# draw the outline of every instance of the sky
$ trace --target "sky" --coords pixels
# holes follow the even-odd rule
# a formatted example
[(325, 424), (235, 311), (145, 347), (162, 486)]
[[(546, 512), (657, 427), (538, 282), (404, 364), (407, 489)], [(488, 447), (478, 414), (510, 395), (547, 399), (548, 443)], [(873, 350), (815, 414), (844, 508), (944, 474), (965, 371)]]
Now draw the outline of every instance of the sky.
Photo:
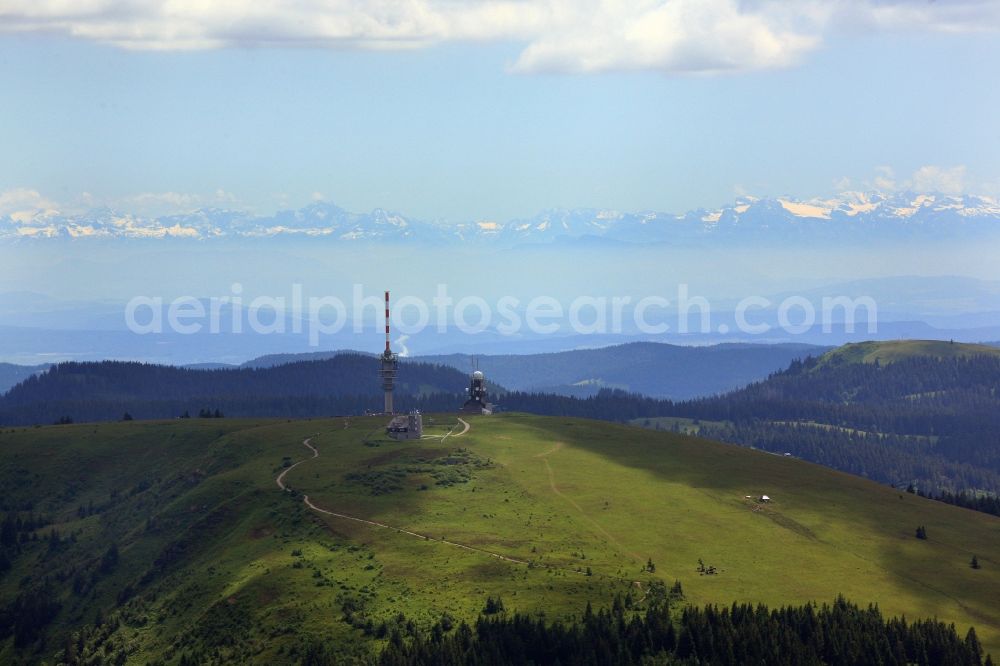
[(746, 194), (809, 198), (851, 189), (915, 189), (1000, 196), (1000, 98), (995, 63), (1000, 62), (1000, 3), (977, 0), (789, 2), (714, 0), (558, 1), (386, 2), (161, 2), (2, 0), (0, 15), (0, 215), (27, 205), (75, 209), (106, 205), (154, 215), (216, 205), (267, 213), (324, 198), (355, 212), (381, 207), (429, 220), (512, 219), (557, 206), (681, 212), (718, 206)]

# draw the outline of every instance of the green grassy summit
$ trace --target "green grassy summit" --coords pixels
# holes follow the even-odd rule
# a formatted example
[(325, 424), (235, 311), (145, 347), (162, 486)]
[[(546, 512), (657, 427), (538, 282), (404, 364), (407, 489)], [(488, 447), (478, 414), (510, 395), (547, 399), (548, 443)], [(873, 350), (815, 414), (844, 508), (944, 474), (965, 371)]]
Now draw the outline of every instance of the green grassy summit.
[[(593, 421), (508, 414), (467, 418), (469, 431), (451, 415), (435, 415), (422, 442), (394, 442), (379, 437), (383, 420), (377, 417), (304, 421), (206, 419), (9, 429), (0, 433), (0, 475), (5, 515), (44, 518), (44, 526), (19, 531), (8, 571), (0, 578), (0, 604), (49, 596), (60, 606), (44, 633), (16, 646), (13, 635), (0, 644), (0, 663), (19, 658), (54, 662), (63, 649), (166, 663), (209, 655), (246, 663), (296, 662), (318, 640), (330, 641), (344, 658), (380, 647), (394, 628), (476, 617), (488, 597), (502, 597), (506, 608), (556, 618), (578, 615), (587, 602), (607, 606), (615, 593), (630, 594), (637, 603), (678, 579), (691, 603), (749, 601), (774, 605), (833, 600), (839, 593), (859, 604), (877, 602), (885, 614), (936, 618), (955, 623), (961, 633), (973, 624), (987, 649), (1000, 653), (1000, 519), (938, 503), (804, 462), (691, 437)], [(925, 527), (927, 540), (914, 538), (915, 527)], [(968, 566), (974, 553), (981, 569)]]
[(863, 363), (888, 363), (914, 357), (929, 357), (943, 359), (967, 357), (981, 355), (1000, 356), (1000, 347), (982, 344), (960, 343), (932, 340), (897, 340), (895, 341), (871, 341), (856, 343), (849, 343), (828, 352), (820, 358), (820, 364)]

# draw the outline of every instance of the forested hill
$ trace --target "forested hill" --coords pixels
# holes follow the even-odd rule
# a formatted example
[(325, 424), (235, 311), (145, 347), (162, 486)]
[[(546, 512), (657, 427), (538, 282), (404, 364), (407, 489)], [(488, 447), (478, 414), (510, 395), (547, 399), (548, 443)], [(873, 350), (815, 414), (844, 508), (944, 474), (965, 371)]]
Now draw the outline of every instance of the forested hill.
[[(677, 400), (712, 395), (739, 388), (786, 367), (793, 360), (824, 353), (829, 348), (804, 344), (766, 344), (730, 343), (702, 346), (689, 346), (652, 342), (632, 342), (591, 349), (578, 349), (548, 353), (485, 355), (454, 354), (419, 356), (413, 360), (449, 366), (465, 373), (474, 363), (484, 371), (488, 379), (513, 391), (543, 392), (578, 397), (594, 396), (602, 389), (619, 389), (652, 397)], [(245, 363), (240, 367), (269, 367), (286, 363), (327, 359), (344, 352), (325, 351), (301, 354), (275, 354), (259, 357)]]
[[(614, 388), (658, 398), (683, 400), (726, 392), (765, 378), (771, 373), (786, 367), (792, 360), (821, 354), (829, 348), (800, 344), (743, 344), (735, 343), (701, 346), (685, 346), (651, 342), (634, 342), (595, 349), (582, 349), (553, 353), (518, 355), (496, 355), (476, 357), (478, 364), (490, 379), (512, 390), (554, 393), (579, 397), (594, 395), (602, 388)], [(471, 357), (464, 354), (429, 356), (422, 359), (461, 369), (470, 367)]]
[(815, 419), (834, 425), (850, 425), (861, 429), (904, 434), (920, 434), (949, 431), (969, 417), (988, 419), (991, 426), (1000, 423), (1000, 413), (990, 410), (1000, 405), (1000, 357), (976, 357), (943, 359), (927, 357), (914, 357), (891, 363), (823, 365), (818, 358), (793, 362), (788, 369), (769, 378), (725, 395), (682, 403), (686, 414), (700, 418), (744, 420), (749, 418), (795, 420), (806, 418)]
[[(721, 396), (680, 403), (607, 389), (585, 399), (541, 393), (508, 392), (497, 399), (502, 410), (622, 421), (637, 419), (659, 427), (677, 427), (677, 418), (695, 419), (701, 436), (791, 455), (880, 481), (932, 493), (951, 492), (1000, 493), (1000, 354), (980, 352), (992, 348), (936, 342), (851, 344), (818, 357), (796, 362), (765, 380)], [(333, 358), (260, 368), (201, 370), (117, 362), (61, 364), (26, 380), (0, 398), (0, 425), (119, 420), (127, 413), (135, 419), (168, 418), (208, 411), (229, 416), (307, 417), (361, 414), (382, 408), (376, 357), (341, 353)], [(401, 363), (396, 393), (396, 409), (451, 412), (464, 400), (467, 376), (457, 369), (409, 361)]]
[[(378, 373), (378, 358), (373, 356), (341, 353), (331, 358), (255, 368), (195, 369), (127, 362), (65, 363), (54, 366), (47, 372), (25, 380), (0, 397), (0, 426), (120, 420), (127, 413), (134, 419), (173, 418), (187, 414), (193, 417), (204, 410), (230, 417), (276, 417), (299, 418), (362, 414), (382, 409), (382, 391)], [(490, 396), (504, 411), (522, 411), (545, 415), (568, 415), (615, 421), (669, 413), (674, 403), (607, 388), (584, 400), (555, 394), (507, 392), (503, 387), (489, 384)], [(466, 398), (467, 374), (447, 366), (410, 361), (401, 361), (395, 389), (395, 409), (449, 412), (457, 410)]]
[[(267, 368), (199, 370), (130, 362), (64, 363), (53, 366), (49, 371), (21, 382), (0, 398), (0, 424), (46, 424), (65, 418), (77, 421), (119, 420), (126, 411), (135, 418), (171, 418), (187, 412), (194, 417), (202, 408), (234, 416), (309, 416), (362, 413), (381, 408), (381, 390), (377, 357), (342, 353), (328, 360), (294, 363)], [(424, 363), (400, 362), (396, 386), (400, 408), (447, 405), (450, 410), (459, 404), (468, 382), (466, 375), (452, 368)]]
[(5, 392), (26, 378), (44, 371), (50, 366), (42, 365), (26, 366), (7, 363), (0, 363), (0, 394)]
[(765, 380), (722, 396), (674, 404), (669, 409), (671, 415), (701, 420), (700, 434), (780, 453), (786, 452), (816, 462), (892, 484), (911, 484), (927, 492), (974, 490), (1000, 492), (1000, 355), (954, 353), (950, 355), (896, 354), (889, 363), (867, 358), (873, 351), (844, 348), (818, 358), (792, 363), (788, 369)]

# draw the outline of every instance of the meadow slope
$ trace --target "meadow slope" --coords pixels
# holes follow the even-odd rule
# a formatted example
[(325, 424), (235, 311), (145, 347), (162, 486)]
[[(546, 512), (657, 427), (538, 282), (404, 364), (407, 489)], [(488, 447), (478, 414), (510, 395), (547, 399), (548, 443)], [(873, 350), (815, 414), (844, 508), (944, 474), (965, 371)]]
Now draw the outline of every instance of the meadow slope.
[(937, 340), (895, 340), (891, 341), (870, 341), (855, 343), (849, 343), (828, 352), (820, 358), (820, 365), (847, 363), (889, 363), (903, 359), (918, 357), (927, 357), (943, 359), (956, 358), (967, 358), (973, 356), (993, 356), (1000, 355), (1000, 348), (987, 344), (959, 343)]
[[(466, 434), (453, 415), (427, 416), (429, 437), (418, 443), (385, 441), (380, 417), (302, 421), (206, 419), (9, 429), (0, 434), (0, 478), (6, 515), (50, 517), (51, 521), (18, 546), (0, 586), (3, 606), (43, 588), (62, 605), (42, 636), (15, 648), (13, 637), (0, 644), (0, 661), (52, 659), (64, 650), (126, 656), (129, 661), (176, 663), (184, 656), (259, 663), (296, 662), (311, 645), (325, 641), (343, 657), (361, 659), (394, 627), (428, 626), (442, 617), (473, 618), (488, 596), (502, 596), (507, 607), (558, 618), (578, 614), (587, 601), (604, 606), (617, 591), (641, 599), (660, 582), (682, 581), (688, 603), (756, 601), (772, 604), (830, 601), (840, 593), (856, 603), (877, 603), (886, 614), (941, 618), (964, 630), (974, 624), (987, 650), (1000, 654), (1000, 519), (928, 500), (809, 463), (691, 437), (593, 421), (509, 414), (470, 418)], [(917, 525), (926, 526), (928, 540), (913, 538)], [(720, 573), (700, 575), (699, 559)], [(116, 546), (115, 563), (105, 566), (110, 543)], [(774, 498), (768, 505), (755, 501), (763, 493)], [(969, 568), (975, 553), (983, 568)]]

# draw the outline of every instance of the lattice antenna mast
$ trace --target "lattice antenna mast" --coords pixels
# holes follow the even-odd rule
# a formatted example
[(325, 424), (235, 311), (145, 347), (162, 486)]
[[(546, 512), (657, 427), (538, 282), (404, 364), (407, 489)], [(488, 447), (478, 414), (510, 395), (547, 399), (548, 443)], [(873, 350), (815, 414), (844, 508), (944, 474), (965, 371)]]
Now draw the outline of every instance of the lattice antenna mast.
[(384, 393), (384, 412), (390, 415), (394, 413), (393, 400), (393, 389), (398, 365), (396, 355), (391, 351), (390, 342), (390, 311), (389, 304), (390, 296), (389, 291), (385, 291), (385, 350), (381, 357), (380, 375), (382, 379), (382, 385)]
[(385, 352), (391, 353), (390, 344), (390, 308), (389, 310), (390, 295), (389, 291), (385, 291)]

